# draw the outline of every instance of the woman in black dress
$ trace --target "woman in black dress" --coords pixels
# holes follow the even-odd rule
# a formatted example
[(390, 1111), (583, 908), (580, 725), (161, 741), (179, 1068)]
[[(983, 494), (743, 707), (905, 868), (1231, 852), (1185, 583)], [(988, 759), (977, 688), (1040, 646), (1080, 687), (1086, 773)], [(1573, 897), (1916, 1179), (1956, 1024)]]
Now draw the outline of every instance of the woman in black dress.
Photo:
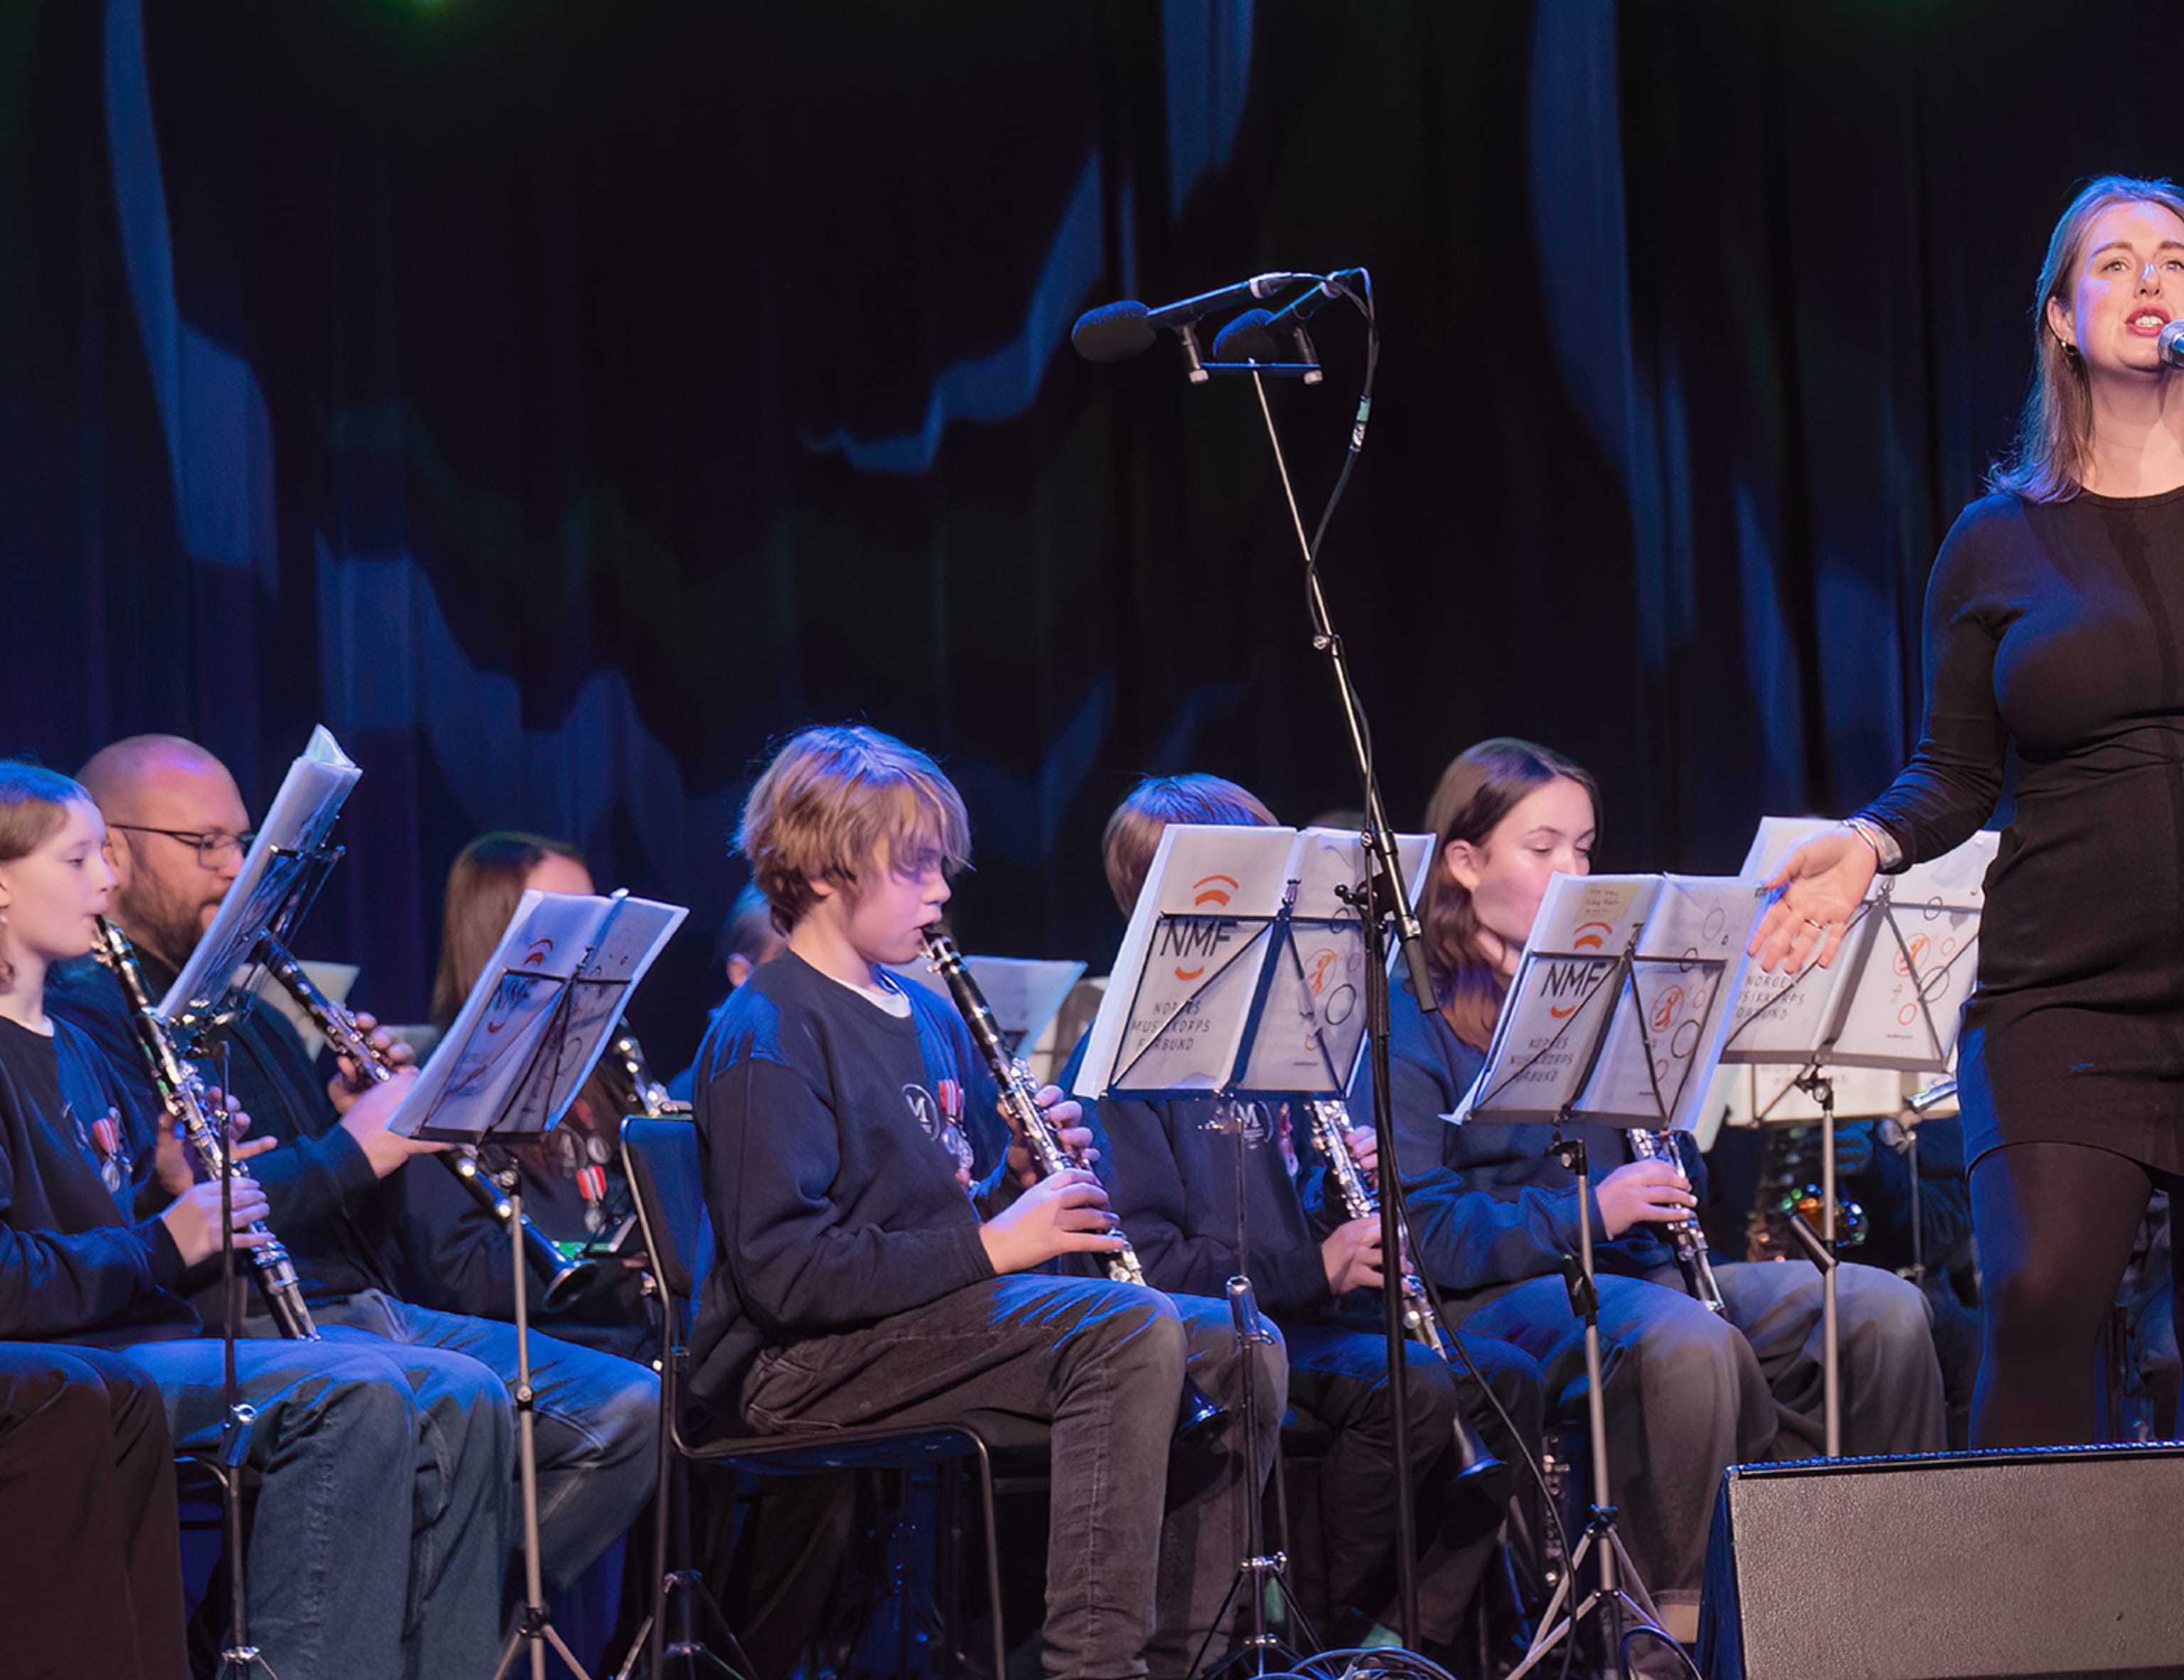
[(2081, 191), (2054, 230), (2036, 299), (2036, 370), (2015, 447), (1947, 537), (1930, 580), (1924, 632), (1928, 716), (1913, 762), (1878, 800), (1789, 859), (1753, 949), (1766, 967), (1831, 957), (1875, 873), (1936, 856), (1966, 840), (1994, 813), (2013, 749), (2016, 808), (1989, 875), (1978, 987), (1966, 1008), (1959, 1086), (1988, 1316), (1971, 1432), (1977, 1446), (2067, 1443), (2095, 1434), (2095, 1349), (2150, 1192), (2184, 1175), (2184, 377), (2161, 360), (2160, 330), (2184, 310), (2184, 196), (2170, 182), (2109, 176)]

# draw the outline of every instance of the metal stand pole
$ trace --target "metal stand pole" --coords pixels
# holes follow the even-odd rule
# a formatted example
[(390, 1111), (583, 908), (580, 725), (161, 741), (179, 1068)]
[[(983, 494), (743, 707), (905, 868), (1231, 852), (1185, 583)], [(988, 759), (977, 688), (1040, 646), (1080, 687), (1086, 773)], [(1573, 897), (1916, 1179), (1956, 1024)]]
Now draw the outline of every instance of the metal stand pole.
[(546, 1648), (549, 1644), (578, 1680), (591, 1678), (551, 1624), (544, 1605), (541, 1568), (535, 1445), (535, 1403), (528, 1354), (528, 1319), (526, 1263), (523, 1250), (520, 1180), (512, 1170), (503, 1183), (513, 1210), (509, 1229), (515, 1285), (515, 1320), (518, 1359), (517, 1380), (513, 1393), (518, 1425), (519, 1465), (525, 1556), (526, 1604), (520, 1626), (508, 1637), (493, 1680), (501, 1680), (509, 1673), (520, 1648), (528, 1647), (532, 1680), (546, 1680)]
[[(1814, 1067), (1797, 1080), (1796, 1087), (1814, 1099), (1821, 1108), (1822, 1192), (1821, 1228), (1815, 1244), (1808, 1230), (1804, 1230), (1806, 1245), (1821, 1274), (1823, 1297), (1823, 1402), (1825, 1455), (1831, 1460), (1841, 1456), (1841, 1390), (1838, 1287), (1836, 1149), (1833, 1080), (1822, 1070)], [(1805, 1227), (1802, 1215), (1792, 1213), (1790, 1224), (1794, 1231)]]
[[(1544, 1610), (1534, 1641), (1508, 1680), (1520, 1680), (1540, 1664), (1565, 1637), (1574, 1637), (1578, 1626), (1597, 1611), (1606, 1622), (1610, 1653), (1619, 1653), (1629, 1621), (1652, 1628), (1663, 1643), (1674, 1644), (1616, 1531), (1617, 1509), (1609, 1500), (1610, 1487), (1601, 1353), (1597, 1322), (1597, 1287), (1590, 1216), (1591, 1197), (1585, 1146), (1580, 1140), (1564, 1140), (1558, 1124), (1553, 1149), (1574, 1172), (1580, 1238), (1579, 1273), (1568, 1282), (1573, 1308), (1584, 1319), (1589, 1427), (1595, 1493), (1589, 1521)], [(1574, 1592), (1578, 1571), (1588, 1553), (1596, 1551), (1599, 1586), (1558, 1621), (1556, 1616)]]
[[(218, 1680), (247, 1680), (258, 1672), (278, 1680), (271, 1665), (249, 1640), (248, 1585), (242, 1517), (241, 1469), (248, 1452), (249, 1428), (257, 1417), (255, 1409), (241, 1400), (237, 1343), (239, 1316), (244, 1307), (236, 1269), (232, 1204), (232, 1172), (221, 1174), (220, 1210), (224, 1417), (221, 1433), (220, 1475), (224, 1537), (230, 1597), (230, 1638), (221, 1650)], [(233, 1136), (224, 1112), (216, 1118), (225, 1135), (226, 1159), (232, 1163)]]

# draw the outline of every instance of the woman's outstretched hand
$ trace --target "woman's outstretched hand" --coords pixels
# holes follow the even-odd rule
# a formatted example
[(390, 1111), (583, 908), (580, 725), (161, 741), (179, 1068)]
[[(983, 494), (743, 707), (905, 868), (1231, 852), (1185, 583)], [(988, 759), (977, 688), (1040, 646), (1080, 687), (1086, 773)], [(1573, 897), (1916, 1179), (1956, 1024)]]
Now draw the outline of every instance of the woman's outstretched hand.
[(1821, 967), (1831, 963), (1878, 870), (1874, 848), (1855, 831), (1843, 829), (1821, 834), (1790, 855), (1766, 889), (1781, 895), (1763, 915), (1747, 949), (1765, 972), (1785, 967), (1802, 970), (1816, 954)]

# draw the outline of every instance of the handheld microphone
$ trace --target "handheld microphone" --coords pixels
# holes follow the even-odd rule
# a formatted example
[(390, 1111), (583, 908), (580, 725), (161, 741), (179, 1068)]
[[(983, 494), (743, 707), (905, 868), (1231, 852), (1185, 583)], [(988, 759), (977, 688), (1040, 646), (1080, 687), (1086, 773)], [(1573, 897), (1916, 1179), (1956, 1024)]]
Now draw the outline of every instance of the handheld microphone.
[(1337, 271), (1276, 313), (1255, 309), (1245, 311), (1223, 327), (1212, 343), (1212, 355), (1216, 361), (1280, 362), (1285, 359), (1278, 348), (1278, 341), (1284, 334), (1301, 332), (1305, 323), (1342, 293), (1334, 289), (1337, 284), (1353, 285), (1362, 276), (1362, 269)]
[(2184, 367), (2184, 319), (2172, 320), (2161, 328), (2157, 341), (2159, 359), (2166, 366)]
[(1184, 327), (1236, 304), (1271, 298), (1294, 283), (1315, 278), (1308, 274), (1271, 272), (1157, 308), (1150, 308), (1139, 301), (1125, 299), (1094, 309), (1082, 315), (1072, 327), (1071, 341), (1079, 354), (1095, 363), (1124, 360), (1151, 347), (1161, 330)]

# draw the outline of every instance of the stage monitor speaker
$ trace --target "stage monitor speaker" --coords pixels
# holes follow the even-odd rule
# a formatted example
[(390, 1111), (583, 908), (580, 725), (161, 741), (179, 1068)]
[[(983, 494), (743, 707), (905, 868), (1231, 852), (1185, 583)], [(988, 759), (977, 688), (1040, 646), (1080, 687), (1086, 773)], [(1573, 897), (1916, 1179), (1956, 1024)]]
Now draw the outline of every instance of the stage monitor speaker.
[(1709, 1540), (1701, 1634), (1701, 1666), (1711, 1680), (2000, 1680), (2001, 1677), (2098, 1677), (2117, 1680), (2184, 1676), (2184, 1443), (2144, 1444), (1865, 1459), (1735, 1467), (1725, 1474)]

